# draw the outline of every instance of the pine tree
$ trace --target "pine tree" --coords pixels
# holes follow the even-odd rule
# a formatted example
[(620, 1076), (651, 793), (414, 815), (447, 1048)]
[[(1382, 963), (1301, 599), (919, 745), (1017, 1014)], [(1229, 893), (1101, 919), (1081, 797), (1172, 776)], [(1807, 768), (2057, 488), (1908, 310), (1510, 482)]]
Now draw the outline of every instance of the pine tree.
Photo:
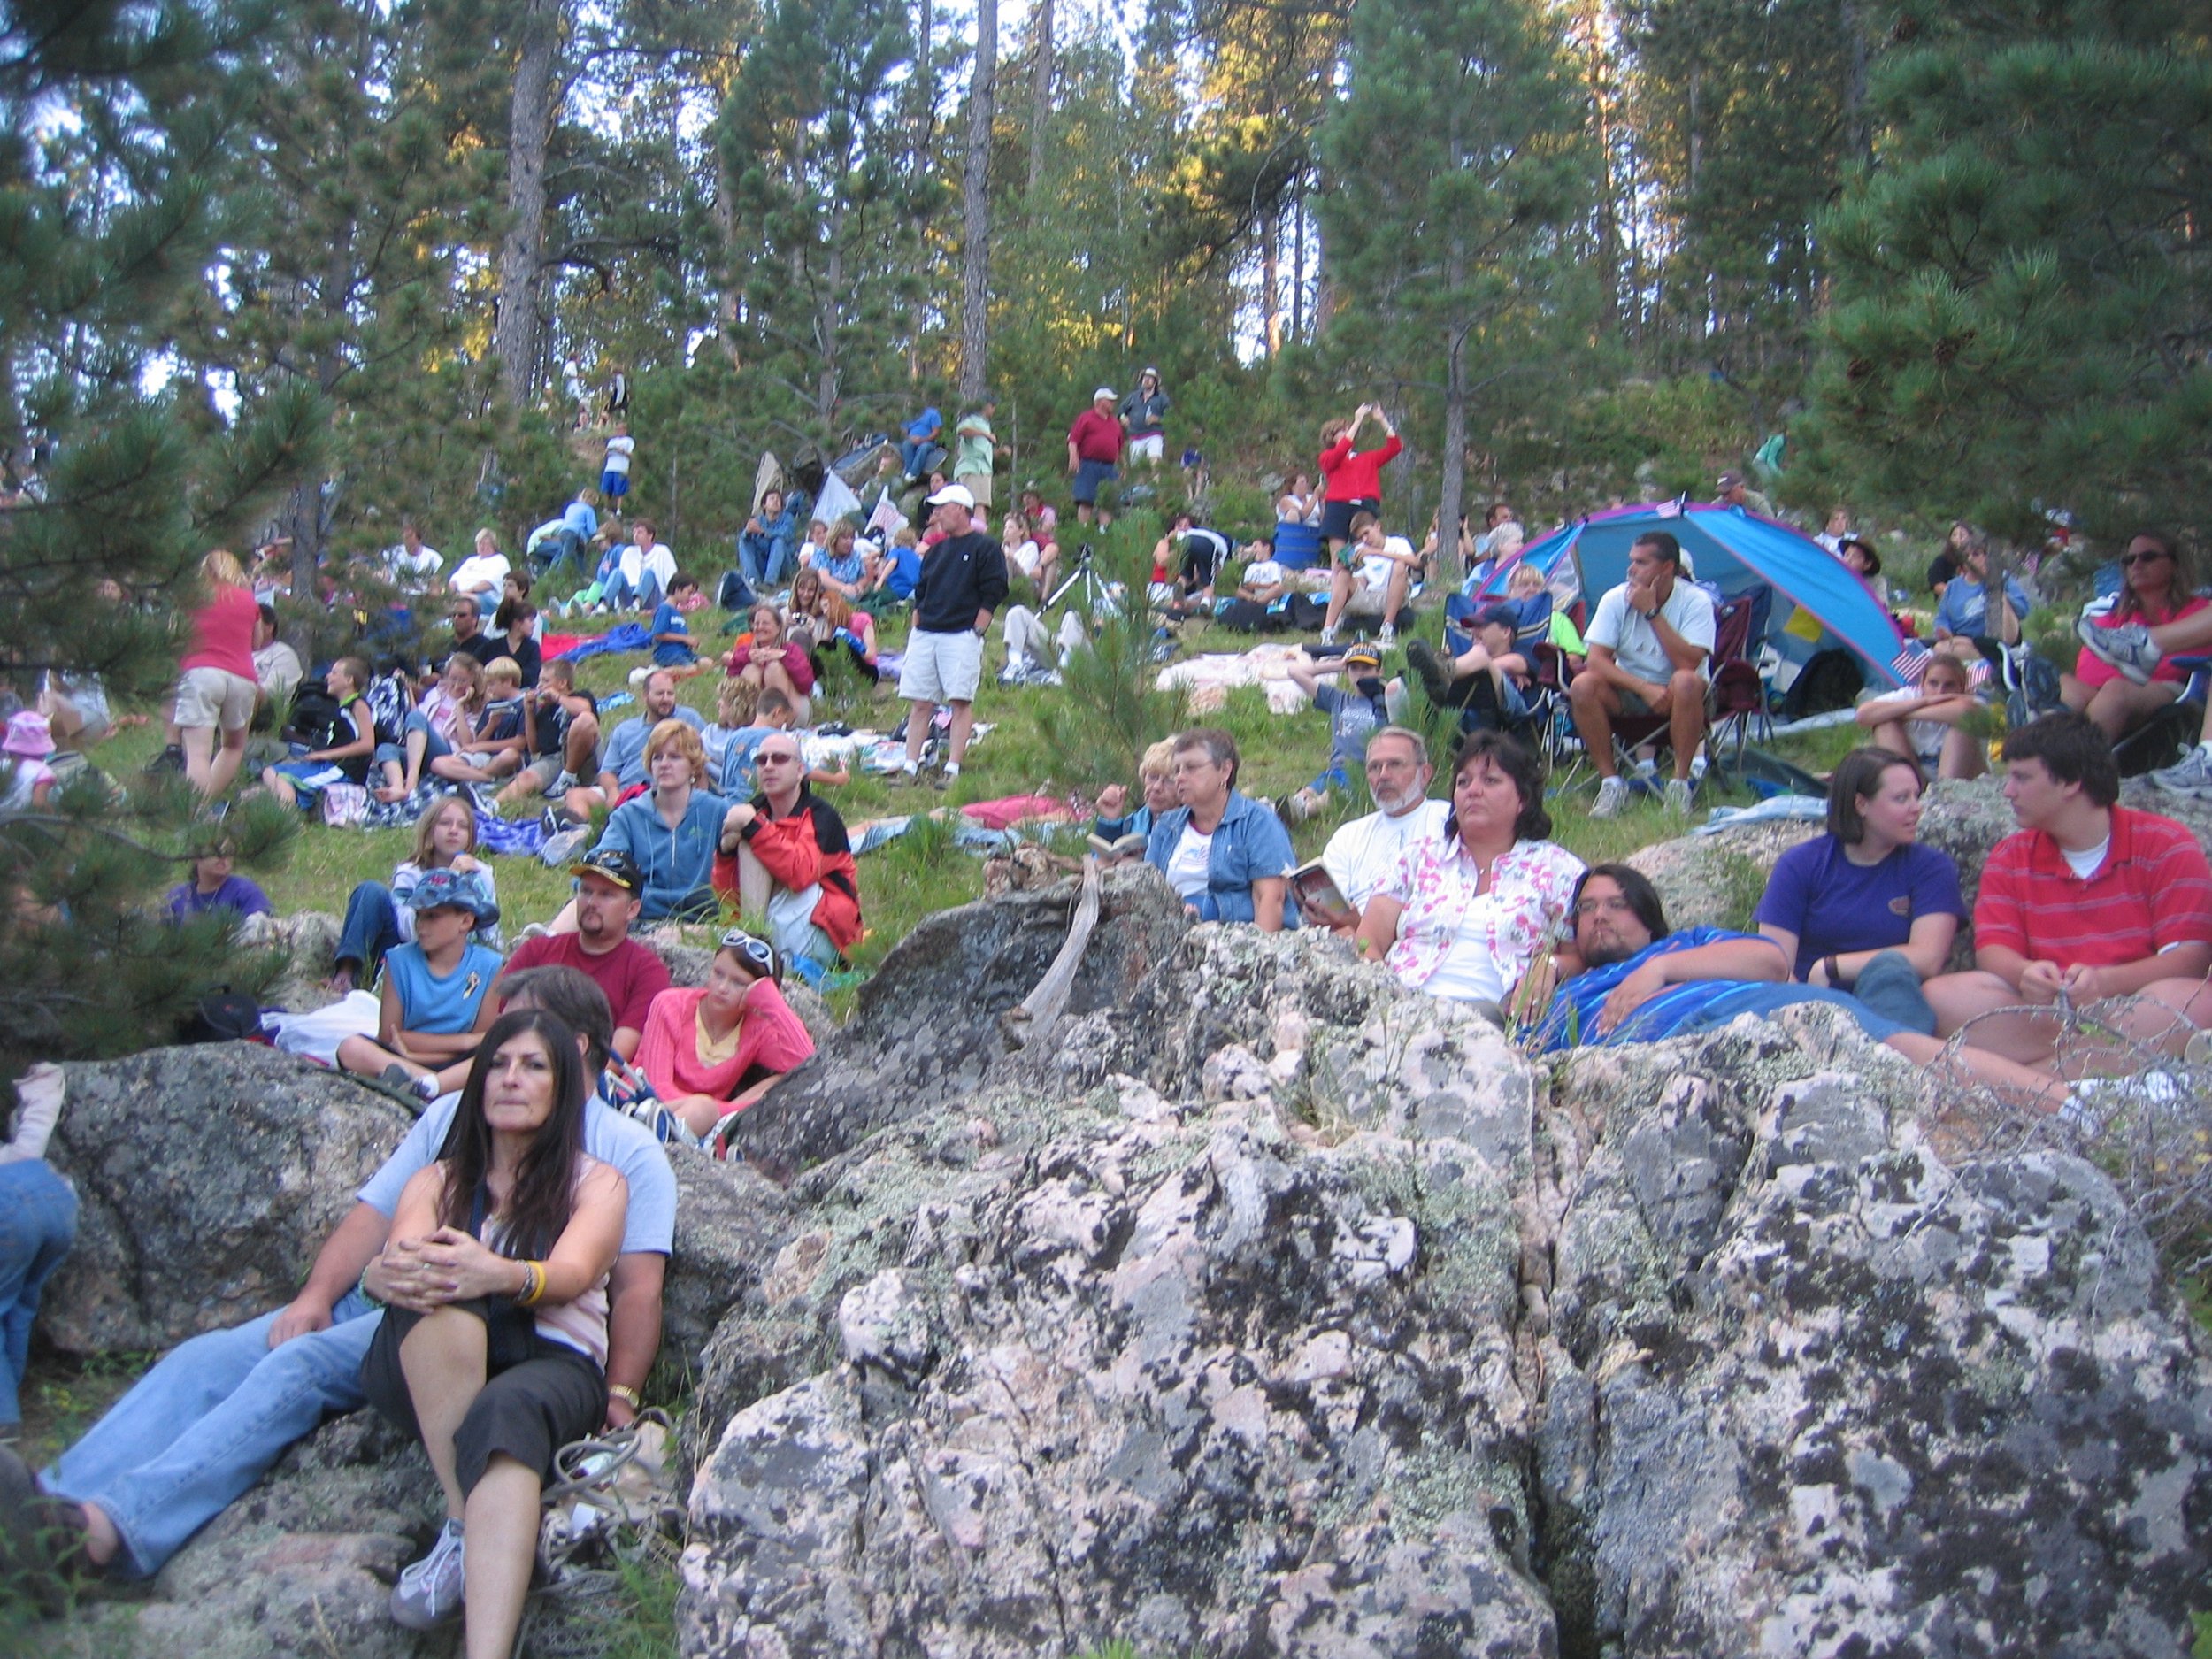
[(1836, 286), (1805, 443), (1802, 492), (1832, 492), (1861, 511), (1970, 515), (2025, 541), (2040, 540), (2046, 511), (2064, 508), (2102, 540), (2146, 524), (2212, 532), (2212, 270), (2204, 234), (2212, 205), (2212, 58), (2199, 9), (2171, 4), (2046, 6), (2022, 3), (1971, 8), (1908, 7), (1870, 85), (1876, 158), (1823, 226)]
[(1321, 204), (1333, 279), (1348, 304), (1333, 328), (1345, 350), (1411, 385), (1440, 391), (1442, 409), (1440, 557), (1452, 568), (1469, 435), (1558, 382), (1587, 334), (1595, 288), (1578, 269), (1567, 233), (1592, 217), (1594, 178), (1579, 95), (1556, 14), (1529, 0), (1365, 0), (1354, 17), (1348, 90), (1328, 116), (1320, 138), (1325, 163), (1341, 182)]
[[(7, 615), (4, 676), (27, 702), (44, 672), (98, 673), (117, 703), (157, 696), (174, 680), (183, 616), (198, 599), (196, 568), (204, 550), (228, 540), (312, 443), (320, 416), (313, 393), (290, 388), (226, 419), (180, 378), (151, 394), (188, 288), (234, 225), (216, 190), (237, 113), (232, 91), (246, 44), (265, 20), (257, 7), (214, 9), (182, 4), (77, 12), (68, 27), (19, 27), (0, 54), (0, 111), (10, 136), (0, 150), (0, 440), (13, 472), (33, 454), (24, 492), (0, 516), (0, 611)], [(214, 833), (180, 784), (140, 784), (119, 803), (92, 779), (62, 790), (49, 808), (0, 819), (0, 1073), (37, 1059), (119, 1052), (165, 1039), (203, 988), (224, 979), (251, 987), (274, 964), (239, 954), (221, 920), (176, 930), (148, 911), (188, 853)], [(220, 830), (248, 863), (279, 856), (292, 825), (271, 802), (234, 810)]]

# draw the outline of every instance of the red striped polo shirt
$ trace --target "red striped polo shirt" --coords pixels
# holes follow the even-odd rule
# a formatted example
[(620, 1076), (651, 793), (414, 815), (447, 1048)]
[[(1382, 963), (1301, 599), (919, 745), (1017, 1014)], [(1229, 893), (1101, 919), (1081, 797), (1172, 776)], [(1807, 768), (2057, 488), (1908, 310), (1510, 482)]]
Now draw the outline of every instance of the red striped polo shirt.
[(2116, 965), (2148, 958), (2170, 945), (2212, 941), (2212, 870), (2193, 833), (2173, 819), (2116, 806), (2110, 809), (2111, 841), (2104, 863), (2087, 881), (2075, 876), (2055, 839), (2041, 830), (2024, 830), (2004, 839), (1990, 853), (1974, 908), (1975, 946), (2003, 945), (2032, 961), (2049, 960), (2062, 967)]

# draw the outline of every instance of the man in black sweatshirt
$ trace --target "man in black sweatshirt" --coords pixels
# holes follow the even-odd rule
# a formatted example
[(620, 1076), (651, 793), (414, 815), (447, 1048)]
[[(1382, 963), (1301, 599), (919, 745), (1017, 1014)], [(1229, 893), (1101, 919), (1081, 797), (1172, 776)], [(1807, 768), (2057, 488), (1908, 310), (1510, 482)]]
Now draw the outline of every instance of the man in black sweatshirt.
[(1009, 592), (1005, 559), (1001, 544), (971, 526), (975, 502), (967, 488), (955, 483), (927, 497), (933, 522), (946, 538), (926, 550), (913, 595), (914, 618), (899, 681), (899, 695), (910, 703), (903, 777), (915, 780), (936, 705), (948, 703), (951, 710), (949, 750), (941, 785), (947, 787), (959, 773), (972, 726), (972, 702), (980, 677), (982, 644), (995, 610)]

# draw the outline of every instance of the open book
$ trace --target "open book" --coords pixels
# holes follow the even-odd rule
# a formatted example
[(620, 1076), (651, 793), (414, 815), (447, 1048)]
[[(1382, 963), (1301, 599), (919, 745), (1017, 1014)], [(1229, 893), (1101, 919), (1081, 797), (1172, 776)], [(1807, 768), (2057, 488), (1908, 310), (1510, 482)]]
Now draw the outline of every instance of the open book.
[(1090, 847), (1104, 858), (1116, 859), (1143, 856), (1148, 845), (1148, 839), (1145, 835), (1131, 833), (1111, 841), (1094, 833), (1087, 838)]

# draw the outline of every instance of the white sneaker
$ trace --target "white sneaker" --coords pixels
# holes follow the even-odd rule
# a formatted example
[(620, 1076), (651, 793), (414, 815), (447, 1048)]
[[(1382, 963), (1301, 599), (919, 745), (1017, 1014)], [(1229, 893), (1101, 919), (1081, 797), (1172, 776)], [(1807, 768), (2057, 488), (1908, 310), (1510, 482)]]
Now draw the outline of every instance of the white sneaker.
[(462, 1611), (464, 1586), (464, 1541), (460, 1523), (448, 1519), (427, 1555), (403, 1569), (391, 1594), (390, 1610), (394, 1621), (405, 1628), (427, 1631), (447, 1622)]
[(2162, 791), (2195, 799), (2212, 799), (2212, 750), (2200, 744), (2175, 765), (2149, 773), (2147, 780), (2152, 787)]
[(641, 689), (649, 677), (651, 671), (650, 666), (641, 665), (630, 671), (627, 682), (634, 691)]
[(1394, 626), (1386, 624), (1380, 627), (1377, 635), (1376, 643), (1379, 648), (1386, 649), (1394, 646), (1396, 642), (1396, 631)]
[(1687, 779), (1670, 779), (1665, 786), (1663, 804), (1668, 812), (1686, 816), (1692, 810), (1693, 797), (1693, 785)]
[(1591, 820), (1606, 820), (1619, 816), (1628, 803), (1628, 788), (1624, 780), (1617, 776), (1605, 778), (1601, 781), (1597, 795), (1588, 813)]
[(1336, 644), (1337, 637), (1337, 629), (1325, 626), (1320, 632), (1319, 643), (1325, 646)]

